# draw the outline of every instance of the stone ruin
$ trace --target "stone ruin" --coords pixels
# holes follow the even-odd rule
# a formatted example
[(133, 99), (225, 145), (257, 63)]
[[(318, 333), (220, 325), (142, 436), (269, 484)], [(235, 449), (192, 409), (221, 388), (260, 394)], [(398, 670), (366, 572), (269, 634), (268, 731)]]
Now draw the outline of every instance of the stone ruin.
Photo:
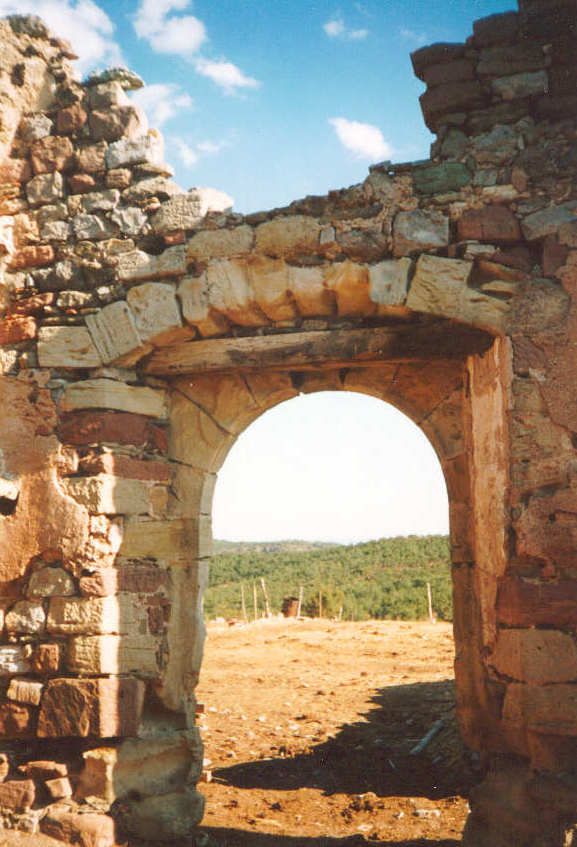
[(481, 756), (484, 778), (474, 791), (463, 843), (469, 847), (559, 847), (575, 843), (577, 812), (577, 10), (574, 0), (519, 0), (520, 10), (479, 20), (466, 44), (436, 44), (413, 53), (414, 71), (428, 86), (421, 99), (425, 120), (437, 137), (427, 162), (375, 165), (363, 183), (261, 214), (206, 211), (197, 192), (181, 193), (163, 160), (161, 139), (125, 94), (140, 82), (128, 71), (112, 70), (78, 83), (70, 66), (71, 46), (53, 37), (37, 18), (14, 16), (1, 21), (0, 322), (0, 612), (0, 820), (4, 826), (103, 847), (113, 844), (117, 831), (167, 842), (193, 832), (204, 811), (197, 785), (203, 749), (195, 723), (195, 691), (203, 649), (202, 599), (211, 547), (210, 511), (216, 474), (238, 434), (267, 409), (304, 391), (339, 390), (366, 392), (397, 406), (422, 428), (437, 452), (449, 490), (456, 647), (457, 710), (464, 742)]

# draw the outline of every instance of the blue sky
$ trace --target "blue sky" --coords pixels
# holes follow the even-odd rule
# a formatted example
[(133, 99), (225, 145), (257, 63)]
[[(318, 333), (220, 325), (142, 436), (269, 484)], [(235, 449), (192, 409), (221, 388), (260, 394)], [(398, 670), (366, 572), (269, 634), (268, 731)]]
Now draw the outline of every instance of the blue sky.
[(512, 0), (289, 0), (100, 0), (0, 0), (0, 14), (32, 12), (43, 16), (56, 31), (70, 38), (80, 55), (82, 71), (122, 62), (137, 71), (152, 89), (137, 96), (148, 109), (152, 125), (160, 126), (166, 139), (167, 160), (176, 168), (177, 181), (184, 187), (211, 186), (229, 193), (237, 211), (246, 212), (283, 205), (308, 193), (322, 193), (363, 180), (370, 162), (389, 158), (402, 162), (427, 156), (431, 138), (422, 121), (417, 98), (424, 86), (413, 77), (409, 53), (418, 47), (438, 40), (459, 41), (471, 34), (473, 19), (515, 7)]
[[(80, 54), (79, 73), (123, 63), (140, 74), (148, 86), (135, 96), (166, 140), (166, 155), (182, 188), (213, 187), (229, 194), (237, 211), (248, 212), (284, 205), (307, 194), (322, 194), (363, 180), (372, 161), (407, 161), (427, 157), (432, 138), (423, 123), (417, 97), (425, 87), (413, 76), (409, 52), (434, 41), (462, 41), (470, 35), (474, 19), (516, 7), (512, 0), (181, 0), (0, 0), (0, 14), (39, 13), (58, 34), (69, 39)], [(252, 540), (292, 538), (351, 541), (401, 534), (447, 531), (447, 500), (441, 470), (430, 444), (411, 422), (386, 403), (359, 395), (323, 393), (294, 399), (265, 414), (240, 437), (224, 465), (216, 490), (214, 516), (216, 537)]]

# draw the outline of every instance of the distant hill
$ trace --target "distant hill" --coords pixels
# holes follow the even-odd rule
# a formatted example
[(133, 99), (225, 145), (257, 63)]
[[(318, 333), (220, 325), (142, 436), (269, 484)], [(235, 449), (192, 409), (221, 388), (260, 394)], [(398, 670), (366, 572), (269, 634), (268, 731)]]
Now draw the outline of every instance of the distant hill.
[(253, 614), (253, 587), (256, 583), (260, 613), (264, 609), (260, 578), (264, 577), (273, 612), (279, 612), (284, 597), (298, 596), (301, 585), (303, 589), (303, 612), (312, 615), (319, 614), (319, 592), (323, 615), (351, 620), (376, 619), (422, 619), (427, 617), (427, 583), (431, 584), (435, 614), (442, 620), (452, 620), (452, 610), (449, 541), (445, 536), (408, 536), (351, 545), (340, 545), (317, 542), (293, 541), (248, 543), (240, 542), (215, 541), (215, 554), (211, 563), (210, 585), (205, 597), (206, 617), (242, 617), (241, 586), (243, 586), (249, 619)]

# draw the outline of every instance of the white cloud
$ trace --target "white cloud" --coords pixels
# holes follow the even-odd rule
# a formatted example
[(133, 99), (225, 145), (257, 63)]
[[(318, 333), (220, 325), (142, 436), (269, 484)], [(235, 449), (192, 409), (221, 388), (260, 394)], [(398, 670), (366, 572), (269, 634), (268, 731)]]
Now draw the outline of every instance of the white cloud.
[(189, 57), (195, 54), (207, 38), (205, 25), (199, 19), (192, 15), (174, 15), (170, 13), (186, 10), (189, 5), (189, 0), (141, 0), (134, 21), (134, 27), (137, 34), (148, 41), (150, 45), (155, 52), (174, 54)]
[(170, 83), (164, 84), (158, 83), (145, 86), (132, 94), (131, 98), (136, 105), (143, 109), (153, 126), (159, 127), (174, 117), (183, 109), (190, 109), (193, 105), (193, 100), (187, 93), (181, 90), (177, 84)]
[(354, 41), (364, 40), (369, 34), (369, 30), (365, 28), (353, 29), (346, 26), (344, 20), (340, 17), (334, 17), (328, 21), (323, 25), (323, 29), (326, 35), (331, 38)]
[(230, 62), (226, 61), (215, 61), (200, 58), (196, 61), (195, 66), (198, 73), (210, 79), (216, 84), (223, 89), (226, 94), (233, 94), (237, 93), (239, 89), (248, 88), (259, 88), (261, 83), (257, 80), (244, 74), (237, 66)]
[(31, 14), (40, 16), (52, 31), (58, 36), (68, 40), (79, 57), (78, 68), (82, 74), (94, 68), (122, 64), (121, 49), (114, 39), (114, 24), (108, 15), (92, 0), (0, 0), (0, 16), (15, 14)]
[(386, 159), (392, 156), (393, 151), (391, 146), (385, 139), (380, 129), (373, 125), (356, 121), (352, 121), (342, 117), (338, 117), (328, 120), (334, 129), (341, 144), (357, 158), (375, 161)]
[(401, 28), (399, 31), (399, 35), (405, 40), (417, 45), (423, 45), (427, 43), (429, 39), (426, 33), (421, 32), (417, 32), (413, 30), (406, 28)]
[(174, 147), (178, 156), (186, 167), (190, 168), (197, 164), (198, 160), (202, 157), (210, 155), (215, 155), (228, 146), (228, 142), (224, 141), (215, 142), (210, 140), (207, 140), (192, 144), (177, 136), (173, 136), (168, 139)]

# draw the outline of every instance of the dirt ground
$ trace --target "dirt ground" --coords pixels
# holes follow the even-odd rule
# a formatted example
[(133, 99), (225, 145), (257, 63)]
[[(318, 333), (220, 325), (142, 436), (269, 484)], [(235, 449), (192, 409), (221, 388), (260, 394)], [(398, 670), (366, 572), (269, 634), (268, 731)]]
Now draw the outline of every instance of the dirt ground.
[[(451, 626), (443, 623), (302, 621), (277, 619), (244, 625), (210, 624), (198, 698), (205, 708), (199, 720), (203, 730), (208, 781), (200, 786), (208, 805), (199, 841), (214, 847), (331, 847), (359, 844), (442, 847), (458, 844), (467, 812), (466, 794), (474, 777), (459, 740), (454, 719), (453, 650)], [(423, 753), (411, 756), (411, 751), (434, 725), (440, 730)]]

